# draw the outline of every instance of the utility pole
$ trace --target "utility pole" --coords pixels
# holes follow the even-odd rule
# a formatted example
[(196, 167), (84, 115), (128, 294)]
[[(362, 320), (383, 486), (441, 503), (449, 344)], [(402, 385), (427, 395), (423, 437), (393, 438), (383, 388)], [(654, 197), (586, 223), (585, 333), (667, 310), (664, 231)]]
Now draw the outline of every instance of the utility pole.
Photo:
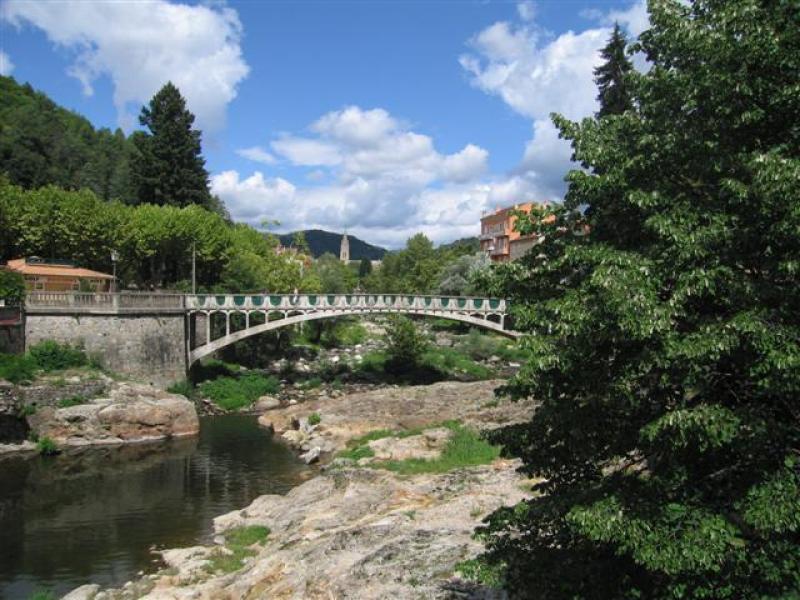
[(195, 295), (196, 293), (196, 242), (193, 242), (192, 247), (192, 294)]

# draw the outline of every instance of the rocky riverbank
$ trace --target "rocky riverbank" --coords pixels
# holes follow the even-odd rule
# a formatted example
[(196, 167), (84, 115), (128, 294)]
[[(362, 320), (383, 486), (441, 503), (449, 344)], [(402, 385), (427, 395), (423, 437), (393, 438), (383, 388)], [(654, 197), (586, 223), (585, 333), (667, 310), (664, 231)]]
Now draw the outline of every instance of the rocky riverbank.
[[(128, 382), (116, 382), (106, 377), (103, 387), (94, 390), (98, 397), (64, 395), (70, 392), (59, 391), (61, 397), (51, 401), (54, 394), (45, 394), (45, 385), (21, 390), (26, 393), (31, 389), (37, 389), (39, 396), (49, 399), (39, 405), (25, 403), (19, 417), (28, 430), (26, 441), (0, 445), (0, 453), (37, 450), (36, 440), (50, 440), (56, 448), (108, 444), (132, 443), (195, 435), (199, 433), (199, 420), (194, 404), (182, 396), (165, 392), (153, 386)], [(23, 408), (32, 406), (32, 411)]]
[[(292, 423), (309, 423), (309, 416), (316, 413), (321, 420), (310, 428), (309, 439), (327, 447), (330, 458), (352, 440), (376, 429), (415, 431), (408, 436), (386, 434), (383, 439), (372, 441), (373, 461), (336, 459), (322, 469), (319, 475), (283, 496), (269, 495), (259, 497), (249, 506), (214, 519), (215, 539), (212, 545), (163, 551), (166, 569), (129, 583), (121, 589), (100, 591), (86, 587), (80, 598), (98, 600), (146, 598), (150, 600), (276, 598), (294, 599), (367, 598), (486, 598), (502, 596), (460, 579), (456, 565), (477, 555), (481, 546), (471, 535), (482, 518), (500, 506), (516, 503), (530, 493), (530, 483), (517, 473), (517, 462), (497, 458), (491, 463), (443, 472), (403, 475), (384, 470), (375, 459), (434, 458), (441, 453), (450, 433), (440, 423), (453, 419), (468, 426), (485, 429), (520, 421), (531, 416), (532, 402), (513, 403), (493, 397), (499, 380), (469, 383), (446, 382), (428, 386), (382, 389), (268, 411), (261, 422), (281, 432), (297, 432)], [(269, 535), (263, 543), (255, 542), (243, 551), (230, 543), (237, 531), (254, 526), (269, 528)]]

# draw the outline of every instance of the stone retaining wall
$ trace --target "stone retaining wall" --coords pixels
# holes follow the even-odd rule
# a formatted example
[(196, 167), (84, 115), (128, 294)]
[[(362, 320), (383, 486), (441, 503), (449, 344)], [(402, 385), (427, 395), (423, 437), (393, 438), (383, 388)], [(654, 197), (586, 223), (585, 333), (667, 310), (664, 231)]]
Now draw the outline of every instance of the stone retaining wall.
[(25, 325), (25, 342), (27, 348), (41, 341), (50, 339), (75, 345), (82, 345), (87, 353), (98, 360), (110, 370), (129, 375), (144, 382), (165, 386), (184, 378), (186, 371), (185, 318), (183, 314), (169, 315), (85, 315), (79, 316), (28, 314)]

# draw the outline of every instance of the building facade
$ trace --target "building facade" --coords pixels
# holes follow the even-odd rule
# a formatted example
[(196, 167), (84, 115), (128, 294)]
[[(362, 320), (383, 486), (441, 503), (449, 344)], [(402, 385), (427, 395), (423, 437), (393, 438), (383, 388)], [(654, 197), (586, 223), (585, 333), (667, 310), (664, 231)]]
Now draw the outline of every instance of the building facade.
[(481, 219), (481, 232), (479, 237), (481, 250), (487, 253), (493, 262), (507, 262), (521, 257), (541, 241), (540, 237), (535, 235), (522, 236), (515, 228), (517, 218), (513, 213), (517, 211), (529, 213), (536, 204), (529, 202), (500, 209), (485, 215)]
[(111, 291), (114, 279), (112, 275), (78, 267), (68, 261), (28, 257), (8, 261), (6, 268), (10, 270), (21, 274), (25, 280), (26, 288), (31, 291), (85, 291), (106, 292)]

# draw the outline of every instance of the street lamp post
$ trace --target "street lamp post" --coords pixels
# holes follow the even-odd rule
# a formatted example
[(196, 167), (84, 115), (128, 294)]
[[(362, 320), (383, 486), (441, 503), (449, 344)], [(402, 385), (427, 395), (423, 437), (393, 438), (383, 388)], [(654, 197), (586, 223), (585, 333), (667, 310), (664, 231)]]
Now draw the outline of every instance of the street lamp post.
[(117, 286), (116, 269), (118, 257), (116, 250), (111, 250), (111, 257), (113, 272), (112, 271), (113, 276), (112, 283), (113, 288), (112, 292), (117, 292)]

